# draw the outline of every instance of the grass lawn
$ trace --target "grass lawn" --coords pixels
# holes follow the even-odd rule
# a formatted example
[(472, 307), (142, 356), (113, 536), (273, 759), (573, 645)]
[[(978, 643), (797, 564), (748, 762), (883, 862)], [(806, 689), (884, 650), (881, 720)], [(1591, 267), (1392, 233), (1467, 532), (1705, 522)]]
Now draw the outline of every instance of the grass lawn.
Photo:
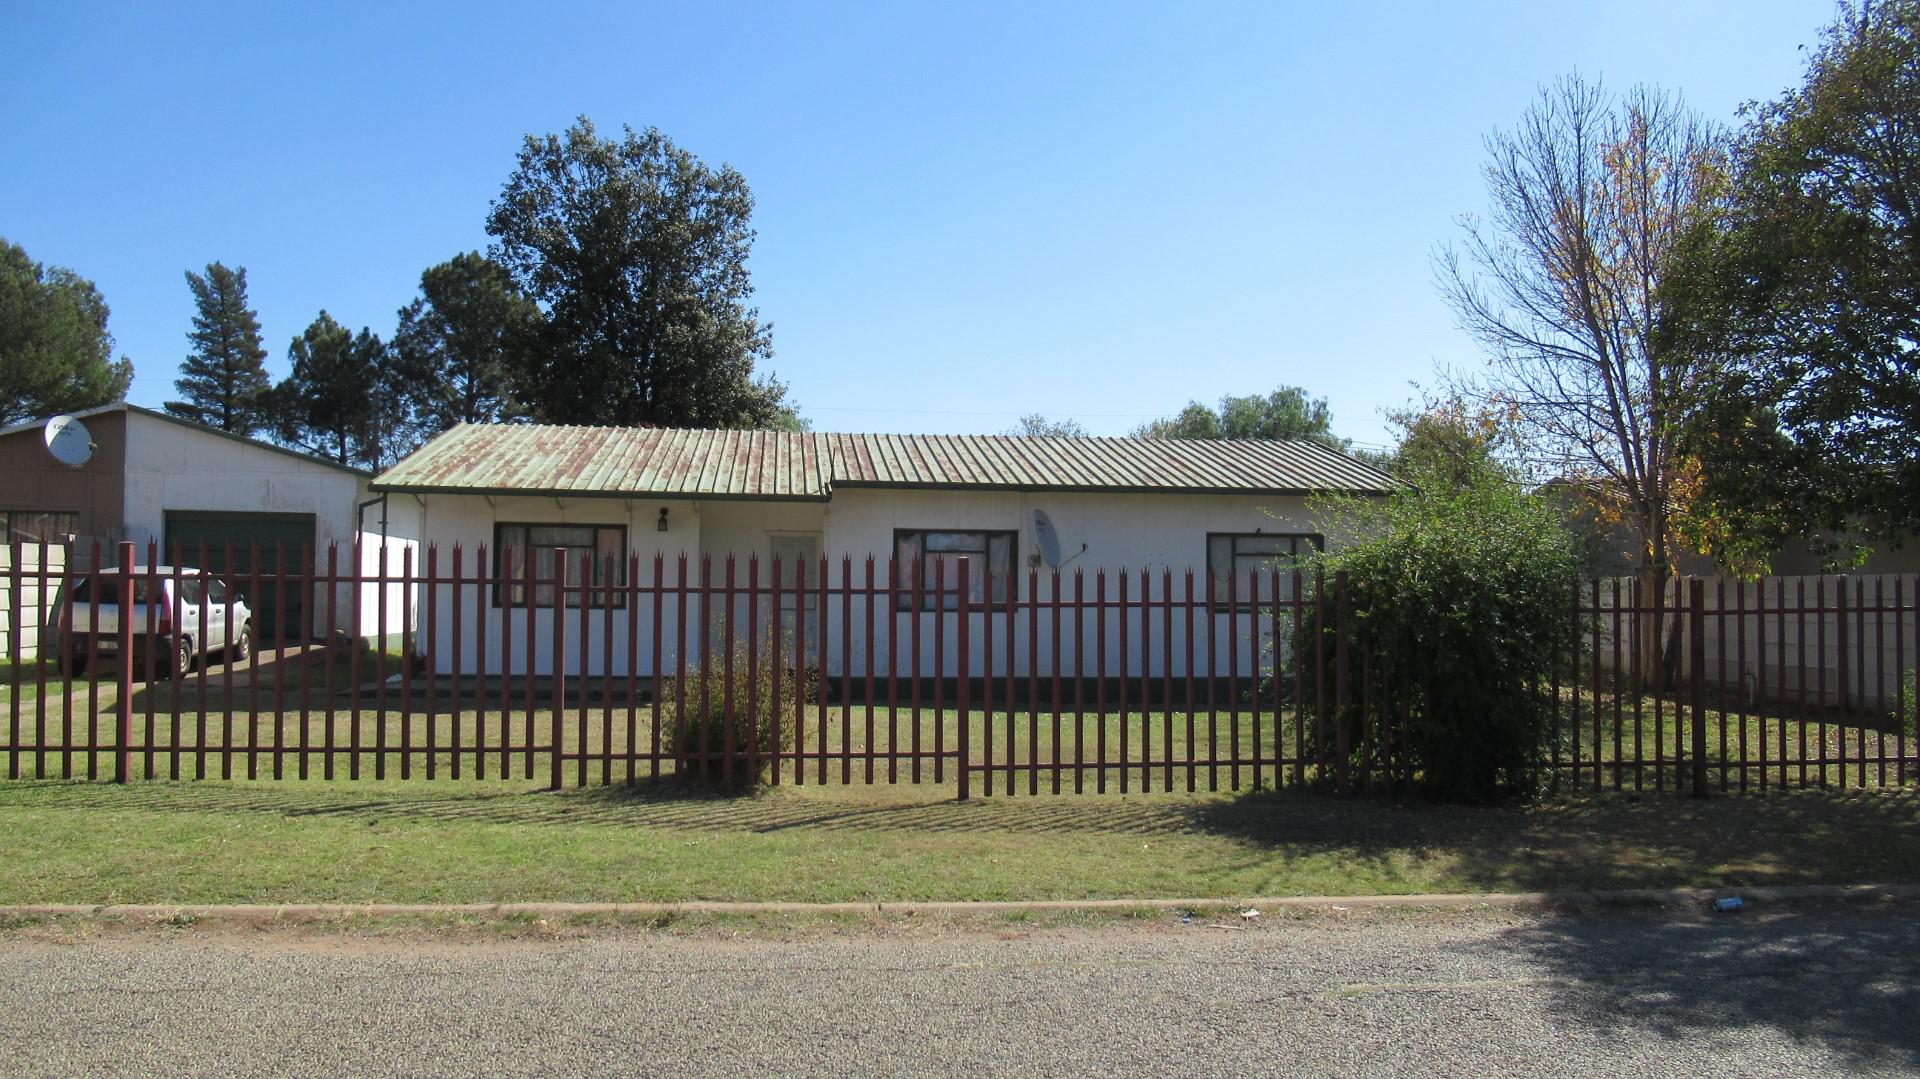
[(40, 682), (44, 680), (48, 693), (53, 696), (63, 696), (70, 684), (60, 673), (57, 664), (50, 659), (42, 660), (26, 659), (16, 662), (0, 657), (0, 713), (9, 710), (7, 702), (11, 700), (28, 701), (38, 699)]
[(782, 788), (739, 797), (699, 796), (669, 785), (534, 792), (524, 783), (224, 782), (105, 785), (22, 781), (0, 783), (0, 903), (409, 902), (716, 900), (873, 901), (1187, 897), (1920, 881), (1920, 801), (1905, 791), (1810, 791), (1696, 801), (1670, 795), (1565, 797), (1522, 809), (1466, 809), (1288, 791), (1280, 794), (1022, 797), (954, 803), (951, 786)]

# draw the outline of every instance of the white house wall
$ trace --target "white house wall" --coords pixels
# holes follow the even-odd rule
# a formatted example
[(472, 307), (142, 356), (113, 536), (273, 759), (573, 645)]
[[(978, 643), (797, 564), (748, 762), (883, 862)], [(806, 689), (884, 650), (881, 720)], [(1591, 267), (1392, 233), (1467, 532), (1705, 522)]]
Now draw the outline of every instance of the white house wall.
[[(1151, 575), (1154, 601), (1161, 600), (1169, 569), (1176, 596), (1185, 601), (1185, 571), (1192, 569), (1195, 601), (1206, 599), (1206, 535), (1218, 532), (1325, 533), (1329, 530), (1302, 496), (1272, 496), (841, 489), (831, 503), (828, 551), (874, 555), (883, 587), (895, 529), (957, 530), (1011, 530), (1017, 533), (1018, 596), (1027, 598), (1033, 585), (1042, 601), (1054, 600), (1054, 575), (1037, 561), (1030, 527), (1034, 510), (1044, 510), (1056, 528), (1065, 565), (1058, 579), (1059, 599), (1095, 601), (1100, 570), (1106, 570), (1106, 599), (1117, 601), (1120, 569), (1128, 570), (1130, 598), (1139, 598), (1143, 570)], [(1236, 664), (1242, 675), (1271, 662), (1270, 626), (1262, 618), (1259, 638), (1247, 635), (1248, 615), (1240, 615), (1241, 633), (1230, 638), (1225, 614), (1209, 617), (1202, 606), (1193, 618), (1194, 670), (1205, 673), (1209, 638), (1218, 640), (1213, 670), (1224, 676)], [(1037, 648), (1030, 648), (1030, 616), (1022, 609), (1014, 620), (1013, 673), (1023, 677), (1036, 657), (1041, 671), (1052, 671), (1053, 609), (1039, 611)], [(939, 634), (944, 658), (938, 669), (954, 672), (959, 661), (955, 614), (921, 613), (921, 672), (935, 671), (935, 619), (946, 620)], [(1142, 657), (1137, 609), (1128, 625), (1128, 674), (1165, 674), (1163, 612), (1152, 612), (1150, 650)], [(1080, 669), (1090, 677), (1100, 670), (1099, 621), (1090, 612), (1081, 615)], [(1106, 615), (1105, 669), (1111, 678), (1121, 671), (1119, 611)], [(1173, 673), (1186, 673), (1186, 610), (1175, 608)], [(1061, 653), (1070, 672), (1076, 655), (1074, 611), (1061, 610)], [(911, 673), (911, 621), (902, 613), (895, 631), (901, 673)], [(871, 651), (880, 670), (893, 668), (887, 626), (878, 619)], [(837, 610), (830, 612), (829, 670), (842, 671), (842, 643)], [(1005, 671), (1006, 619), (999, 613), (993, 626), (995, 672)], [(980, 671), (987, 630), (976, 618), (969, 643), (974, 668)], [(869, 651), (863, 611), (856, 604), (852, 640), (856, 657)], [(1227, 640), (1239, 641), (1239, 657), (1229, 656)], [(855, 583), (864, 582), (864, 568), (855, 562)], [(831, 572), (837, 584), (840, 568), (837, 560)]]
[[(654, 558), (659, 557), (665, 581), (675, 582), (680, 556), (688, 557), (688, 583), (697, 586), (701, 523), (696, 504), (687, 500), (523, 497), (427, 495), (421, 508), (421, 535), (438, 549), (434, 555), (439, 575), (453, 575), (455, 546), (461, 547), (460, 575), (466, 580), (495, 574), (494, 527), (496, 523), (573, 524), (615, 524), (627, 526), (627, 554), (639, 561), (639, 580), (652, 583)], [(529, 630), (532, 635), (531, 670), (537, 675), (551, 675), (555, 650), (555, 609), (495, 607), (492, 586), (471, 584), (459, 588), (459, 619), (455, 618), (454, 588), (446, 585), (434, 590), (431, 628), (423, 603), (417, 630), (419, 646), (441, 673), (475, 673), (484, 654), (487, 673), (525, 674), (529, 669)], [(652, 668), (651, 599), (633, 611), (644, 618), (636, 627), (626, 608), (613, 609), (611, 641), (614, 671), (625, 672), (627, 656), (637, 650), (642, 673)], [(585, 653), (592, 673), (602, 672), (608, 652), (607, 611), (590, 607)], [(567, 652), (576, 664), (582, 655), (579, 608), (565, 609)], [(699, 599), (691, 596), (687, 616), (689, 624), (699, 624)], [(674, 652), (670, 641), (662, 643), (662, 665), (671, 668)], [(660, 509), (668, 509), (669, 531), (656, 530)], [(674, 599), (668, 598), (666, 625), (674, 624)]]
[[(476, 547), (492, 543), (495, 522), (626, 524), (641, 583), (652, 584), (652, 557), (659, 552), (666, 577), (660, 667), (671, 673), (679, 655), (672, 629), (678, 623), (677, 558), (687, 555), (689, 585), (698, 588), (701, 551), (712, 555), (710, 584), (723, 587), (726, 555), (736, 555), (735, 585), (745, 591), (748, 555), (759, 555), (767, 582), (768, 533), (820, 531), (835, 588), (846, 564), (856, 587), (865, 587), (865, 557), (875, 557), (875, 582), (884, 589), (894, 529), (1013, 530), (1019, 534), (1020, 596), (1027, 596), (1032, 510), (1048, 512), (1069, 554), (1088, 547), (1060, 578), (1065, 596), (1072, 598), (1075, 571), (1083, 570), (1084, 598), (1095, 599), (1097, 568), (1108, 570), (1107, 597), (1118, 599), (1118, 570), (1129, 568), (1131, 597), (1138, 598), (1142, 568), (1152, 572), (1154, 599), (1162, 598), (1163, 572), (1172, 567), (1176, 594), (1184, 596), (1185, 570), (1193, 569), (1195, 598), (1205, 598), (1208, 532), (1326, 532), (1301, 497), (843, 490), (830, 503), (696, 502), (659, 499), (514, 498), (426, 495), (421, 535), (439, 548), (440, 573), (450, 573), (453, 544), (466, 548), (465, 574), (472, 576)], [(624, 674), (631, 654), (642, 678), (653, 673), (653, 602), (649, 593), (633, 611), (591, 609), (583, 625), (579, 609), (566, 610), (569, 669), (597, 675), (605, 666)], [(502, 611), (491, 604), (491, 590), (470, 585), (462, 590), (458, 670), (472, 674), (479, 656), (473, 619), (485, 621), (487, 670), (527, 671), (527, 610), (511, 610), (511, 653), (501, 656)], [(840, 675), (849, 638), (856, 657), (871, 653), (882, 673), (891, 665), (884, 600), (874, 610), (873, 648), (868, 647), (866, 605), (856, 597), (851, 623), (843, 628), (841, 597), (829, 596), (825, 617), (828, 673)], [(907, 674), (913, 625), (920, 625), (922, 674), (936, 670), (935, 641), (939, 636), (947, 673), (957, 670), (958, 646), (953, 612), (894, 615), (900, 674)], [(452, 591), (443, 587), (435, 599), (434, 664), (443, 674), (455, 670)], [(533, 671), (548, 675), (554, 651), (553, 610), (533, 610)], [(1270, 664), (1270, 623), (1263, 617), (1258, 639), (1240, 633), (1239, 673)], [(1164, 615), (1152, 611), (1152, 647), (1145, 659), (1150, 675), (1165, 674)], [(1015, 621), (1014, 666), (1017, 676), (1028, 673), (1028, 619), (1024, 610)], [(1098, 669), (1096, 619), (1082, 615), (1084, 670), (1090, 676)], [(1107, 674), (1121, 673), (1119, 613), (1107, 615)], [(687, 597), (688, 663), (698, 664), (700, 605), (698, 596)], [(1185, 612), (1176, 608), (1173, 673), (1186, 673)], [(1196, 670), (1205, 673), (1209, 615), (1195, 612)], [(1051, 669), (1052, 613), (1040, 612), (1040, 669)], [(1139, 675), (1141, 662), (1137, 609), (1129, 624), (1128, 674)], [(809, 656), (818, 656), (821, 615), (816, 603), (803, 630)], [(995, 671), (1003, 674), (1006, 644), (1004, 615), (995, 615)], [(1218, 674), (1228, 673), (1224, 614), (1212, 618), (1222, 644), (1213, 664)], [(976, 617), (970, 646), (979, 672), (986, 631)], [(750, 616), (743, 595), (734, 606), (736, 638), (744, 637)], [(1063, 654), (1074, 646), (1072, 611), (1062, 612)], [(1042, 598), (1050, 597), (1052, 576), (1044, 567), (1034, 569)], [(757, 618), (764, 639), (774, 607), (769, 596)], [(789, 656), (794, 629), (790, 610), (780, 620)], [(669, 510), (670, 532), (654, 530), (662, 506)]]

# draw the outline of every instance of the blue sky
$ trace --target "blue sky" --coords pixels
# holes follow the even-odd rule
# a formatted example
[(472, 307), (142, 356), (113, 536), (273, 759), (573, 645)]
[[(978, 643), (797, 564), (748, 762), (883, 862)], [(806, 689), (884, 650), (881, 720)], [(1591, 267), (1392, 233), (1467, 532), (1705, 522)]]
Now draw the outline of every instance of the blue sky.
[(995, 433), (1035, 410), (1114, 435), (1187, 402), (1296, 384), (1331, 400), (1337, 432), (1368, 444), (1386, 440), (1382, 415), (1443, 366), (1479, 362), (1433, 289), (1430, 255), (1460, 214), (1483, 206), (1481, 136), (1518, 118), (1542, 83), (1575, 69), (1619, 87), (1645, 80), (1681, 90), (1701, 112), (1731, 122), (1740, 102), (1785, 90), (1833, 8), (1827, 1), (1385, 4), (1381, 5), (874, 4), (332, 5), (10, 4), (0, 85), (0, 235), (97, 281), (113, 310), (110, 328), (138, 370), (132, 399), (154, 405), (170, 396), (193, 308), (182, 272), (216, 260), (246, 267), (276, 376), (285, 372), (287, 343), (319, 310), (387, 335), (426, 266), (487, 243), (483, 222), (524, 134), (561, 131), (580, 113), (606, 128), (655, 126), (704, 159), (738, 167), (757, 196), (756, 303), (774, 326), (775, 370), (818, 429)]

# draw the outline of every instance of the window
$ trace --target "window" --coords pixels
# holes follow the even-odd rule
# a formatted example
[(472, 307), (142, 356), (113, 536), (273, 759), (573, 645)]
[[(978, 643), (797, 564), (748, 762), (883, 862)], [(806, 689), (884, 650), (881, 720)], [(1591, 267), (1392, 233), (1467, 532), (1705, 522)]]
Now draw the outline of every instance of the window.
[[(804, 583), (805, 610), (817, 609), (820, 568), (820, 533), (768, 533), (770, 556), (777, 561), (778, 574), (772, 585), (780, 593), (780, 609), (787, 611), (795, 610), (794, 590), (797, 583)], [(805, 570), (805, 578), (798, 576), (802, 566)]]
[(1267, 572), (1275, 570), (1281, 571), (1280, 594), (1282, 601), (1292, 600), (1291, 570), (1301, 565), (1314, 553), (1324, 549), (1324, 536), (1311, 533), (1209, 533), (1207, 539), (1208, 572), (1212, 584), (1215, 609), (1225, 610), (1230, 594), (1234, 596), (1237, 610), (1251, 609), (1253, 597), (1249, 595), (1250, 573), (1260, 572), (1261, 600), (1271, 600)]
[[(897, 609), (912, 610), (915, 567), (921, 568), (921, 610), (958, 609), (958, 561), (970, 559), (969, 597), (974, 605), (1005, 603), (1012, 593), (1016, 534), (1012, 531), (959, 531), (895, 530)], [(936, 596), (936, 580), (945, 586), (944, 594)]]
[(78, 514), (74, 512), (17, 510), (0, 510), (0, 543), (20, 542), (24, 544), (70, 542), (78, 533)]
[[(567, 607), (578, 607), (581, 603), (580, 584), (589, 584), (587, 603), (592, 606), (605, 606), (608, 600), (601, 588), (611, 583), (616, 589), (611, 597), (612, 606), (625, 606), (625, 594), (618, 589), (626, 584), (625, 526), (613, 525), (499, 524), (495, 526), (494, 569), (504, 583), (495, 589), (494, 606), (525, 607), (531, 601), (535, 607), (555, 607), (554, 575), (557, 549), (567, 550)], [(529, 550), (532, 554), (532, 583), (527, 580)], [(611, 578), (606, 564), (611, 560)]]

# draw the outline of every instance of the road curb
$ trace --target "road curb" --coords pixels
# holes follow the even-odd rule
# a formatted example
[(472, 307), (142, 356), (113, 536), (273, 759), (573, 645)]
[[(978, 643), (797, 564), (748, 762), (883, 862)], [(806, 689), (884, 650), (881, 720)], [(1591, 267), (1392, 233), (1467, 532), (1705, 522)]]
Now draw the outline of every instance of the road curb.
[(1179, 911), (1220, 911), (1253, 908), (1264, 912), (1420, 909), (1496, 909), (1519, 910), (1703, 907), (1729, 895), (1769, 906), (1814, 903), (1889, 901), (1920, 898), (1920, 885), (1870, 884), (1619, 890), (1340, 896), (1012, 901), (844, 902), (827, 903), (697, 901), (675, 902), (525, 902), (446, 904), (32, 904), (0, 905), (0, 920), (63, 917), (156, 921), (181, 919), (262, 923), (385, 917), (642, 917), (690, 914), (767, 915), (869, 914), (874, 915), (941, 915), (1152, 910)]

